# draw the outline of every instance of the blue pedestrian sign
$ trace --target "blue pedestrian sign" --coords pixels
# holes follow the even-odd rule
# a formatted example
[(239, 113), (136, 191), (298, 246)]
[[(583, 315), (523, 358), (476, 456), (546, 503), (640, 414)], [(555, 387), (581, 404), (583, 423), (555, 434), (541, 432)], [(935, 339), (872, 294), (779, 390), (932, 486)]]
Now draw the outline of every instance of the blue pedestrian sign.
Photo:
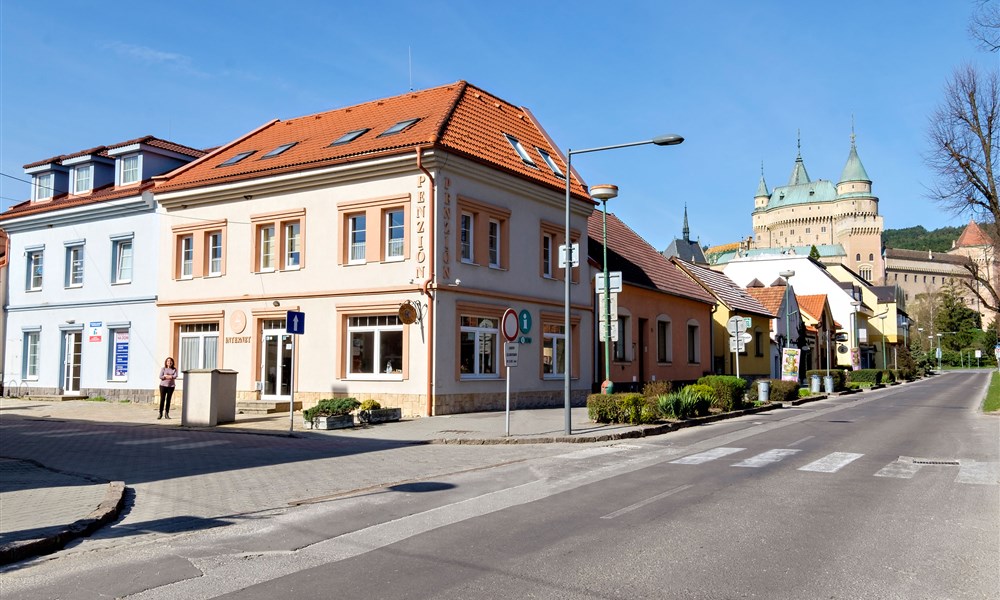
[(298, 335), (304, 334), (305, 326), (305, 316), (304, 312), (294, 311), (287, 311), (286, 320), (286, 333)]

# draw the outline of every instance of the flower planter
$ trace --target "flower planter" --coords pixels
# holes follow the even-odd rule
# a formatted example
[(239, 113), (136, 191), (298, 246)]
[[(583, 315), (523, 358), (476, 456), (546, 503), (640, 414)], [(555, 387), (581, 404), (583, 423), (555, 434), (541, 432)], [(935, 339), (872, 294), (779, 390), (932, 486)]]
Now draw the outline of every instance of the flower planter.
[(311, 421), (306, 421), (306, 425), (311, 429), (328, 430), (353, 427), (355, 422), (352, 414), (345, 415), (325, 416), (316, 417)]
[(359, 420), (363, 423), (378, 423), (394, 421), (399, 421), (401, 418), (401, 408), (382, 408), (378, 409), (373, 409), (359, 412)]

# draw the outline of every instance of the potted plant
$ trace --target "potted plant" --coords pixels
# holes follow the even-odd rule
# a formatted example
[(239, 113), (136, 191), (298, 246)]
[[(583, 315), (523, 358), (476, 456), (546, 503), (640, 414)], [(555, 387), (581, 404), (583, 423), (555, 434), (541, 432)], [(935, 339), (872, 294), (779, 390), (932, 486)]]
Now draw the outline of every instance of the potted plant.
[(334, 429), (351, 427), (355, 424), (351, 412), (360, 406), (360, 402), (352, 398), (331, 398), (329, 399), (321, 399), (315, 406), (303, 411), (303, 418), (308, 427), (315, 429)]
[(368, 399), (360, 404), (358, 415), (360, 422), (369, 424), (393, 421), (399, 421), (401, 418), (401, 408), (382, 408), (379, 402), (373, 399)]

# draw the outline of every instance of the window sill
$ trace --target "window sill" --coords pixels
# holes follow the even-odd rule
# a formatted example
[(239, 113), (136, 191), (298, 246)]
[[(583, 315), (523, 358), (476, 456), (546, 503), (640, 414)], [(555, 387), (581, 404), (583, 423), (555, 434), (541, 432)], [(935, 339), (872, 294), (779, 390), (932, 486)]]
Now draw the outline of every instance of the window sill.
[(123, 280), (119, 281), (115, 281), (111, 282), (111, 285), (128, 285), (132, 283), (132, 281), (130, 280)]
[(381, 262), (386, 263), (393, 263), (402, 262), (407, 258), (404, 256), (400, 256), (398, 257), (388, 257), (386, 258)]
[(295, 265), (297, 266), (287, 266), (281, 269), (283, 273), (284, 272), (293, 271), (298, 271), (302, 269), (303, 268), (299, 265)]
[(64, 286), (64, 289), (68, 290), (73, 289), (81, 289), (83, 286), (83, 284), (76, 284), (78, 285), (74, 285)]
[(207, 279), (214, 278), (220, 278), (225, 274), (221, 273), (211, 273), (206, 275), (203, 277)]
[(348, 374), (345, 378), (346, 380), (355, 381), (403, 381), (402, 373), (386, 374), (366, 374), (358, 373), (356, 374)]
[(42, 290), (42, 288), (29, 288), (24, 290), (27, 293), (41, 292)]
[(500, 374), (461, 374), (459, 381), (495, 381), (500, 380)]

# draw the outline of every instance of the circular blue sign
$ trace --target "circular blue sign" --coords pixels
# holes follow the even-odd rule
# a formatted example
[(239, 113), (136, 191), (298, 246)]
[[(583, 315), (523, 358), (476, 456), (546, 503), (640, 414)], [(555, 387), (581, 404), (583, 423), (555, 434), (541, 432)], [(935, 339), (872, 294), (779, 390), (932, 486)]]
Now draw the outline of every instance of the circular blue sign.
[(526, 309), (522, 309), (519, 313), (518, 320), (520, 331), (524, 334), (530, 333), (532, 321), (530, 312)]

